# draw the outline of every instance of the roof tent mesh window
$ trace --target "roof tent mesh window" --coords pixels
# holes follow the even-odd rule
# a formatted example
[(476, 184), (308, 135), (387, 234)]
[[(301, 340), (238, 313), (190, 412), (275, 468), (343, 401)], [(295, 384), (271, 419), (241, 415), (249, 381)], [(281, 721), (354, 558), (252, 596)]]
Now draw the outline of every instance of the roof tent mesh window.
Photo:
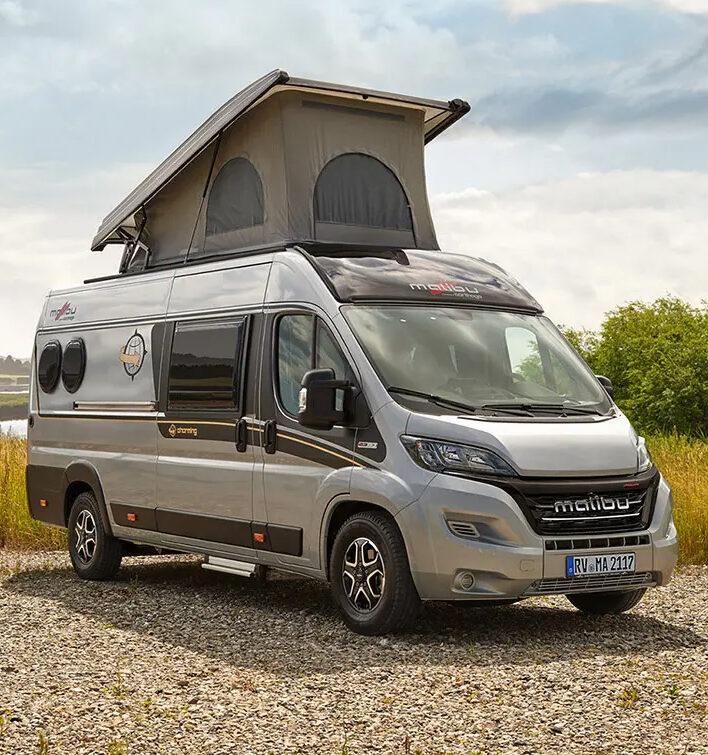
[(211, 188), (207, 209), (206, 226), (206, 237), (264, 224), (264, 196), (261, 178), (252, 163), (245, 158), (234, 158), (223, 165), (215, 179)]
[(380, 161), (368, 155), (357, 153), (348, 153), (332, 159), (320, 173), (315, 187), (314, 212), (316, 221), (344, 225), (352, 225), (382, 229), (412, 231), (412, 220), (408, 199), (396, 175)]

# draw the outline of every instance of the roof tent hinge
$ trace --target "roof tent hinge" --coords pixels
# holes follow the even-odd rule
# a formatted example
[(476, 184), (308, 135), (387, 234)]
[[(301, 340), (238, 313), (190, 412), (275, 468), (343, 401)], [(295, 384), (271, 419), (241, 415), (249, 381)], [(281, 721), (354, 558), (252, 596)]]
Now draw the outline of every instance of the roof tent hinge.
[(143, 257), (142, 263), (142, 267), (146, 267), (149, 261), (151, 252), (148, 246), (140, 240), (147, 222), (147, 214), (144, 205), (141, 205), (135, 215), (139, 220), (139, 224), (136, 229), (136, 234), (132, 236), (123, 228), (116, 229), (116, 233), (125, 238), (125, 245), (124, 250), (119, 267), (119, 273), (125, 273), (130, 267), (134, 266), (141, 252)]

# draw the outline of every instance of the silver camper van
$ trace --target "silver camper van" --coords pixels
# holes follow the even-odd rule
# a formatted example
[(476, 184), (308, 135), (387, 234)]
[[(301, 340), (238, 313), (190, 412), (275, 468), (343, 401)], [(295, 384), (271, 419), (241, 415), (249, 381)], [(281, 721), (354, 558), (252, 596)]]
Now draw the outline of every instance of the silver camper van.
[(612, 401), (610, 381), (594, 375), (520, 284), (491, 261), (438, 251), (425, 190), (423, 146), (469, 110), (463, 101), (442, 102), (302, 80), (276, 70), (228, 101), (104, 220), (92, 245), (95, 251), (116, 243), (124, 247), (119, 274), (47, 296), (36, 335), (30, 398), (27, 487), (32, 517), (68, 529), (70, 556), (79, 577), (109, 580), (136, 546), (203, 555), (205, 567), (247, 577), (272, 567), (327, 581), (348, 627), (363, 634), (387, 633), (409, 625), (422, 600), (457, 601), (472, 605), (511, 603), (531, 596), (561, 594), (588, 613), (619, 613), (634, 606), (648, 588), (669, 582), (678, 551), (670, 491), (630, 423)]

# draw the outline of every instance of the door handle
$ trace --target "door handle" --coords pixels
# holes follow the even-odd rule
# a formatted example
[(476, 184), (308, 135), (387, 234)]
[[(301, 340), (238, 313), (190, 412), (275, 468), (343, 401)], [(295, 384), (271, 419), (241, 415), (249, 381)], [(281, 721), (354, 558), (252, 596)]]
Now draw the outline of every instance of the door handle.
[(277, 436), (276, 431), (276, 424), (274, 420), (268, 420), (264, 426), (264, 449), (265, 453), (272, 454), (276, 453), (276, 440)]
[(236, 424), (236, 450), (242, 453), (247, 451), (248, 439), (248, 426), (246, 418), (241, 418)]

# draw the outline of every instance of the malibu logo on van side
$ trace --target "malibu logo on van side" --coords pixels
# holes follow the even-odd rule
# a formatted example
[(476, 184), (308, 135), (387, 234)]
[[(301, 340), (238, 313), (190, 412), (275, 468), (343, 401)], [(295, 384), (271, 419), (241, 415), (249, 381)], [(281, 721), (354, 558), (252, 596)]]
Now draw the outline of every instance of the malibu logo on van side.
[(56, 321), (64, 321), (73, 320), (77, 310), (76, 306), (72, 307), (70, 301), (66, 301), (59, 309), (52, 309), (49, 314), (49, 318), (52, 318)]
[(479, 300), (483, 298), (477, 287), (445, 280), (442, 280), (436, 283), (409, 283), (411, 290), (418, 291), (426, 291), (434, 296), (444, 294), (452, 295), (457, 297), (472, 298)]

